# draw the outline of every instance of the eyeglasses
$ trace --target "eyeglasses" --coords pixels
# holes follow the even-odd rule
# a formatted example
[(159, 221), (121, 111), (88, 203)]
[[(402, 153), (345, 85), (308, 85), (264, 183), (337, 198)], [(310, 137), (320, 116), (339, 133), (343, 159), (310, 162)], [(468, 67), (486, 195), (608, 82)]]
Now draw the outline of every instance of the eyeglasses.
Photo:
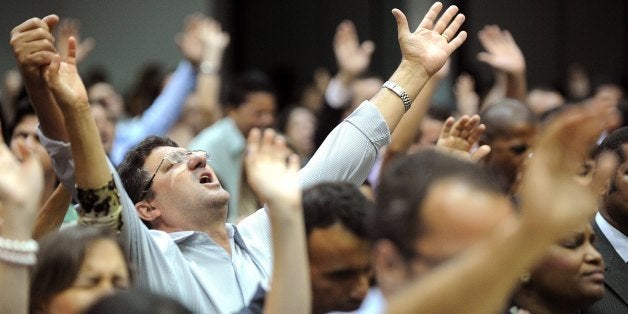
[(167, 154), (163, 158), (147, 183), (140, 196), (141, 201), (149, 190), (150, 190), (153, 183), (154, 179), (160, 168), (166, 160), (170, 162), (172, 166), (183, 163), (189, 161), (190, 157), (194, 155), (200, 157), (204, 157), (206, 161), (212, 160), (211, 155), (205, 151), (201, 150), (195, 150), (191, 151), (174, 151)]

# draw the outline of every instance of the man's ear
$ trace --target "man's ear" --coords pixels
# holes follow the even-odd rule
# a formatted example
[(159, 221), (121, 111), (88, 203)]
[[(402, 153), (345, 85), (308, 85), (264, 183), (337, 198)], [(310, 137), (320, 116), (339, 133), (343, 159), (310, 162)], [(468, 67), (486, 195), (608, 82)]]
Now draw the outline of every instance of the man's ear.
[(408, 264), (397, 248), (390, 240), (383, 239), (377, 241), (372, 248), (372, 258), (373, 266), (378, 284), (385, 294), (390, 294), (401, 287), (405, 285), (406, 281), (410, 280), (408, 270)]
[(135, 204), (135, 207), (139, 216), (142, 220), (148, 221), (152, 221), (160, 217), (161, 215), (161, 211), (157, 208), (152, 205), (150, 201), (143, 200)]

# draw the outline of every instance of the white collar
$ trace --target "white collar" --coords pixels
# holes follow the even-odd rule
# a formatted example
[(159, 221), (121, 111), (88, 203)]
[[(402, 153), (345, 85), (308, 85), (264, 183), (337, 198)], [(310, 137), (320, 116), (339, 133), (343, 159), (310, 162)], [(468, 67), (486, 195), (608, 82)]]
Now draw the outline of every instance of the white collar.
[(618, 230), (613, 226), (598, 212), (595, 217), (595, 221), (604, 235), (618, 254), (624, 261), (628, 263), (628, 237)]

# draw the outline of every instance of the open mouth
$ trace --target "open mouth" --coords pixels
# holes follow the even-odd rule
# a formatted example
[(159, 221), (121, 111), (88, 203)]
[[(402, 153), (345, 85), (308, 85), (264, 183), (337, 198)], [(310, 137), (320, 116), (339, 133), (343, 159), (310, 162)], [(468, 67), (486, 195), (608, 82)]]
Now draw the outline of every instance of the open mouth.
[(205, 173), (200, 176), (200, 178), (199, 183), (203, 184), (208, 183), (212, 183), (213, 179), (210, 173)]

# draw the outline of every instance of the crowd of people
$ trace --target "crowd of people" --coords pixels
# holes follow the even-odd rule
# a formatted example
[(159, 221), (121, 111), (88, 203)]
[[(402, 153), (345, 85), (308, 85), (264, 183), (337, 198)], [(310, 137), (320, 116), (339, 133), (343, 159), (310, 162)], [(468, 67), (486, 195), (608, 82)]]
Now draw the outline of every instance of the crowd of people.
[(622, 87), (611, 83), (592, 88), (582, 68), (574, 67), (567, 89), (527, 86), (526, 69), (530, 67), (511, 33), (495, 25), (487, 25), (476, 35), (484, 50), (477, 58), (492, 68), (496, 80), (487, 95), (476, 94), (473, 76), (462, 73), (454, 81), (455, 109), (431, 104), (437, 89), (453, 71), (448, 59), (465, 41), (472, 40), (462, 28), (465, 18), (457, 7), (434, 3), (414, 31), (401, 10), (393, 9), (402, 59), (388, 80), (369, 73), (375, 43), (360, 40), (355, 25), (349, 20), (339, 23), (332, 43), (338, 70), (334, 75), (319, 69), (298, 103), (279, 114), (276, 92), (266, 73), (247, 71), (232, 80), (224, 80), (221, 65), (230, 37), (215, 20), (197, 13), (187, 18), (176, 41), (183, 58), (170, 75), (149, 66), (126, 101), (101, 74), (79, 75), (80, 61), (95, 47), (92, 39), (80, 40), (79, 23), (52, 15), (27, 20), (12, 29), (10, 42), (18, 69), (6, 74), (2, 92), (2, 137), (0, 153), (0, 313), (10, 313), (494, 313), (628, 313), (628, 131), (628, 118)]

